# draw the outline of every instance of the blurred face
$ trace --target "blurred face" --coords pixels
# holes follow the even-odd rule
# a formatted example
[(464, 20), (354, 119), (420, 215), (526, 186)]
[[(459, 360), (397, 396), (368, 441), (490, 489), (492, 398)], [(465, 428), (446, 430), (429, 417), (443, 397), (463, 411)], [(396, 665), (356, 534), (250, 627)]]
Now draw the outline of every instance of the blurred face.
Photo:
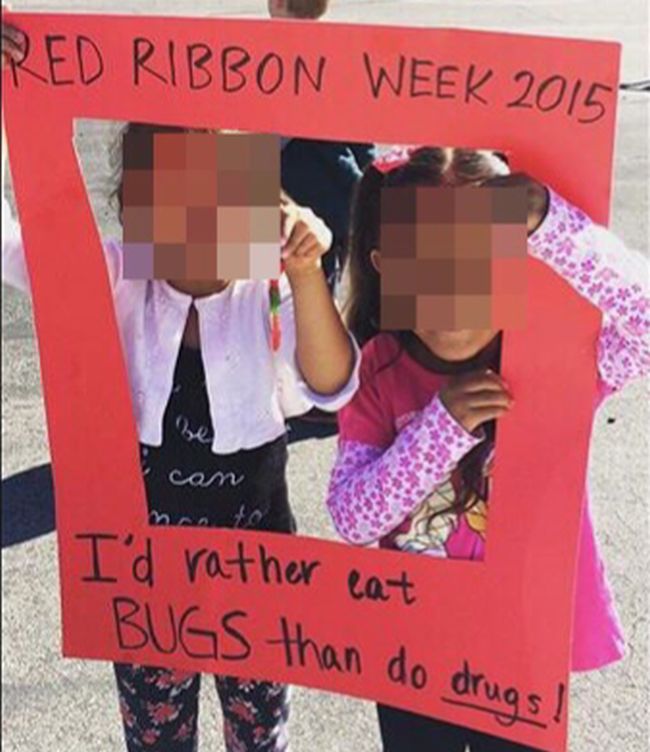
[(469, 329), (454, 331), (415, 331), (418, 336), (437, 357), (450, 362), (466, 360), (473, 357), (491, 342), (499, 332), (499, 330), (486, 329), (484, 330)]
[(123, 203), (124, 277), (132, 279), (156, 279), (196, 281), (276, 278), (280, 272), (280, 217), (279, 138), (265, 135), (176, 132), (169, 133), (133, 132), (125, 135), (123, 154)]
[(382, 191), (380, 240), (381, 256), (381, 329), (386, 330), (413, 330), (458, 359), (471, 356), (464, 354), (477, 345), (484, 344), (501, 328), (521, 328), (525, 322), (527, 227), (526, 191), (520, 187), (450, 187), (409, 186), (405, 187), (387, 187)]

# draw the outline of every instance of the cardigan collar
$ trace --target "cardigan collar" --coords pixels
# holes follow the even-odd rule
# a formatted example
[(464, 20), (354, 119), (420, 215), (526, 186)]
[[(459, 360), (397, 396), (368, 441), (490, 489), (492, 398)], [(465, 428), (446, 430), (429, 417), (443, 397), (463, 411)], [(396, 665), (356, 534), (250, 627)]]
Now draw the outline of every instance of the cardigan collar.
[(208, 311), (214, 307), (217, 302), (226, 301), (232, 297), (234, 289), (241, 281), (235, 281), (231, 282), (221, 291), (204, 296), (196, 297), (178, 290), (165, 280), (152, 280), (151, 282), (160, 293), (165, 301), (182, 311), (187, 311), (193, 303), (199, 312), (204, 310)]

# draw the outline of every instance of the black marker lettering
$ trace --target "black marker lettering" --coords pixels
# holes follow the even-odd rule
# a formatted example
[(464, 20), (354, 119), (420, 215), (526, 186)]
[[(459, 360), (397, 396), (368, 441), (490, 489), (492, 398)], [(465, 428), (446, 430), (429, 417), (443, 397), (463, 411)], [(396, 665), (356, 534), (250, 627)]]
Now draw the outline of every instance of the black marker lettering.
[(409, 685), (418, 690), (424, 689), (428, 682), (428, 674), (425, 668), (420, 664), (414, 664), (413, 668), (409, 670), (406, 648), (403, 644), (394, 656), (388, 661), (387, 670), (387, 674), (390, 681), (406, 686)]
[(582, 86), (582, 80), (578, 79), (574, 85), (567, 111), (568, 115), (572, 115), (574, 111), (575, 106), (578, 95)]
[(67, 39), (65, 35), (45, 35), (45, 46), (50, 72), (50, 81), (54, 86), (61, 85), (70, 85), (74, 83), (73, 78), (65, 79), (57, 79), (56, 66), (61, 63), (66, 61), (67, 57), (55, 55), (53, 48), (55, 43), (63, 42)]
[(312, 76), (308, 66), (304, 59), (299, 55), (296, 61), (294, 83), (294, 94), (301, 94), (301, 71), (308, 80), (315, 92), (320, 93), (322, 90), (326, 61), (326, 57), (319, 56), (318, 67), (314, 78)]
[[(225, 570), (222, 565), (221, 558), (217, 552), (203, 548), (193, 552), (186, 549), (184, 553), (185, 559), (186, 570), (190, 584), (192, 584), (196, 581), (198, 567), (202, 562), (207, 576), (213, 579), (219, 577), (226, 579), (232, 579), (232, 575)], [(228, 564), (231, 562), (227, 561), (224, 563)]]
[(519, 702), (520, 698), (519, 691), (513, 687), (508, 687), (503, 694), (503, 699), (505, 703), (511, 707), (513, 712), (509, 719), (506, 715), (506, 717), (497, 717), (496, 719), (502, 726), (512, 726), (519, 718)]
[(281, 627), (281, 637), (276, 639), (270, 639), (265, 642), (271, 645), (281, 645), (284, 649), (286, 666), (291, 667), (296, 663), (303, 668), (314, 660), (321, 670), (361, 674), (362, 670), (361, 654), (357, 648), (351, 646), (347, 646), (341, 650), (329, 644), (321, 646), (314, 640), (304, 635), (302, 625), (298, 622), (295, 626), (295, 633), (292, 633), (290, 626), (286, 618), (282, 617), (280, 621)]
[(191, 552), (187, 549), (185, 549), (184, 554), (186, 570), (189, 581), (191, 584), (195, 583), (197, 571), (201, 558), (207, 553), (207, 549), (200, 549), (194, 552)]
[[(567, 86), (567, 82), (565, 78), (559, 75), (555, 75), (548, 78), (541, 83), (537, 92), (536, 101), (537, 107), (543, 112), (550, 111), (557, 108), (561, 103), (565, 94)], [(556, 84), (559, 85), (556, 92), (547, 98), (547, 102), (544, 102), (544, 96)]]
[(401, 575), (399, 579), (387, 579), (385, 584), (389, 587), (396, 588), (401, 591), (403, 601), (405, 605), (411, 605), (416, 602), (417, 598), (414, 596), (410, 595), (410, 591), (414, 589), (415, 585), (409, 578), (406, 571), (402, 571)]
[(134, 79), (134, 85), (140, 86), (140, 70), (145, 71), (163, 83), (167, 84), (168, 82), (164, 76), (146, 64), (154, 54), (155, 50), (155, 46), (151, 41), (143, 37), (136, 37), (133, 42)]
[[(147, 632), (138, 624), (130, 619), (140, 611), (140, 605), (134, 600), (128, 597), (115, 597), (112, 601), (115, 624), (117, 632), (118, 644), (121, 649), (139, 649), (147, 645), (149, 640)], [(124, 631), (124, 627), (129, 627), (139, 635), (140, 639), (135, 641), (128, 642), (125, 638)]]
[(380, 65), (376, 74), (373, 69), (372, 61), (368, 53), (364, 53), (364, 62), (373, 97), (378, 99), (381, 94), (385, 84), (389, 87), (396, 96), (400, 96), (402, 91), (406, 58), (401, 54), (399, 58), (398, 71), (393, 73), (395, 80), (391, 77), (386, 68)]
[(24, 55), (17, 61), (10, 57), (9, 58), (10, 69), (15, 87), (19, 88), (18, 72), (19, 68), (23, 72), (30, 75), (44, 83), (48, 83), (47, 77), (40, 74), (34, 70), (26, 66), (26, 61), (29, 56), (31, 48), (31, 42), (30, 37), (26, 34), (24, 34)]
[(437, 71), (437, 97), (441, 99), (451, 99), (455, 97), (455, 92), (444, 94), (444, 87), (456, 87), (456, 81), (445, 77), (447, 73), (456, 73), (460, 70), (457, 66), (451, 65), (445, 65), (439, 67)]
[[(256, 76), (257, 85), (261, 92), (266, 95), (274, 93), (282, 84), (284, 77), (284, 64), (282, 58), (275, 53), (268, 53), (262, 59), (257, 69)], [(271, 83), (265, 85), (265, 79), (265, 75), (270, 68), (270, 76), (266, 76), (266, 78), (271, 80)]]
[(433, 64), (431, 61), (422, 59), (412, 58), (411, 60), (410, 81), (410, 96), (414, 98), (422, 96), (433, 96), (433, 92), (429, 88), (425, 89), (416, 89), (418, 82), (425, 82), (430, 85), (431, 79), (429, 74), (422, 75), (418, 73), (418, 68), (423, 67), (433, 68)]
[(279, 559), (277, 557), (267, 554), (265, 547), (261, 544), (259, 548), (260, 557), (260, 561), (262, 569), (262, 576), (265, 583), (269, 584), (273, 579), (275, 583), (280, 583), (282, 580), (281, 568)]
[(528, 698), (528, 712), (532, 715), (538, 715), (540, 711), (541, 699), (542, 699), (539, 695), (535, 694), (529, 694), (527, 700)]
[[(80, 73), (80, 79), (83, 84), (87, 86), (100, 78), (104, 71), (104, 64), (102, 55), (98, 47), (93, 40), (83, 35), (79, 35), (76, 40), (76, 47)], [(88, 74), (86, 66), (84, 50), (92, 51), (96, 68), (92, 74)]]
[(465, 103), (469, 103), (471, 97), (486, 105), (488, 100), (480, 96), (477, 92), (477, 90), (484, 86), (493, 76), (493, 69), (488, 69), (479, 80), (474, 81), (474, 77), (476, 72), (476, 67), (473, 63), (468, 70), (466, 81), (465, 99)]
[(521, 79), (527, 79), (527, 84), (519, 97), (507, 103), (506, 107), (515, 107), (532, 108), (533, 106), (532, 102), (525, 102), (526, 96), (527, 98), (534, 82), (534, 76), (532, 72), (527, 70), (520, 70), (514, 76), (514, 81), (518, 83)]
[(173, 40), (170, 40), (168, 44), (168, 52), (170, 75), (170, 81), (171, 85), (175, 87), (177, 85), (176, 76), (175, 53), (175, 44)]
[(414, 688), (419, 690), (424, 688), (428, 682), (428, 677), (427, 673), (425, 669), (422, 665), (418, 664), (412, 669), (411, 676), (411, 682)]
[(154, 574), (152, 548), (152, 543), (151, 538), (147, 537), (146, 542), (146, 549), (144, 554), (139, 555), (134, 559), (132, 567), (132, 574), (134, 579), (139, 582), (147, 585), (152, 588), (154, 584)]
[[(246, 76), (239, 70), (249, 62), (251, 58), (247, 51), (241, 47), (237, 46), (228, 46), (223, 49), (221, 55), (222, 81), (222, 88), (224, 92), (231, 93), (239, 91), (246, 85)], [(236, 74), (239, 78), (238, 83), (230, 83), (229, 73)]]
[(243, 584), (248, 583), (248, 567), (255, 563), (255, 559), (246, 556), (243, 542), (238, 542), (237, 546), (238, 554), (234, 559), (227, 559), (225, 563), (229, 565), (234, 564), (239, 568), (239, 578)]
[(612, 92), (613, 88), (610, 86), (598, 83), (593, 83), (589, 89), (584, 103), (585, 107), (591, 109), (596, 108), (597, 112), (598, 113), (589, 118), (579, 118), (578, 122), (585, 124), (587, 124), (595, 122), (604, 116), (606, 111), (605, 104), (601, 101), (594, 99), (594, 97), (598, 92), (599, 89), (605, 92)]
[(96, 582), (113, 583), (117, 582), (117, 578), (106, 575), (102, 573), (100, 565), (99, 545), (99, 541), (117, 540), (118, 536), (114, 534), (90, 533), (85, 534), (76, 534), (75, 537), (80, 540), (90, 540), (92, 552), (92, 573), (90, 576), (82, 577), (82, 581), (89, 582)]
[(171, 654), (176, 651), (178, 644), (175, 613), (173, 607), (169, 605), (167, 607), (171, 635), (169, 647), (163, 646), (157, 635), (150, 605), (146, 603), (145, 608), (145, 614), (149, 635), (157, 651), (164, 654)]
[(245, 660), (251, 653), (251, 645), (241, 631), (230, 624), (230, 622), (241, 618), (246, 619), (248, 616), (246, 612), (239, 610), (227, 613), (222, 620), (222, 624), (224, 631), (236, 642), (241, 646), (242, 650), (238, 653), (227, 654), (224, 652), (221, 657), (225, 660)]
[(474, 688), (476, 693), (478, 692), (482, 681), (485, 681), (484, 688), (485, 686), (485, 694), (488, 700), (493, 701), (501, 701), (501, 693), (498, 684), (492, 684), (486, 680), (483, 674), (479, 674), (475, 676)]
[(559, 683), (558, 686), (557, 698), (556, 711), (553, 719), (556, 723), (560, 723), (562, 716), (565, 695), (566, 693), (566, 687), (564, 683)]
[(384, 581), (375, 576), (370, 576), (362, 583), (362, 577), (358, 570), (352, 569), (348, 577), (348, 591), (352, 598), (356, 600), (369, 599), (367, 600), (385, 602), (391, 599), (392, 591), (396, 589), (400, 592), (405, 605), (410, 605), (416, 601), (415, 597), (410, 595), (410, 591), (414, 588), (414, 584), (408, 578), (407, 572), (403, 571), (399, 579), (388, 578)]
[[(475, 673), (470, 667), (469, 663), (466, 659), (462, 665), (462, 669), (456, 672), (451, 679), (451, 688), (457, 699), (463, 696), (464, 700), (441, 697), (444, 702), (491, 714), (500, 725), (507, 727), (512, 726), (516, 723), (523, 723), (543, 728), (547, 725), (536, 720), (520, 715), (521, 692), (514, 686), (509, 686), (503, 689), (498, 682), (490, 680), (482, 673)], [(529, 715), (538, 715), (541, 699), (539, 695), (530, 694), (526, 696)], [(511, 709), (507, 712), (497, 705), (503, 702)]]
[[(189, 74), (189, 85), (191, 90), (198, 90), (206, 88), (212, 83), (213, 77), (206, 65), (212, 59), (213, 55), (212, 51), (207, 45), (200, 43), (192, 44), (187, 47), (187, 54)], [(203, 80), (198, 83), (197, 78), (199, 73), (203, 75)]]
[[(186, 627), (186, 621), (196, 612), (200, 610), (198, 606), (190, 606), (183, 614), (179, 622), (179, 640), (183, 649), (188, 656), (195, 658), (206, 658), (219, 659), (217, 634), (211, 630), (206, 630), (190, 627)], [(190, 649), (185, 640), (185, 633), (207, 639), (209, 647), (205, 652), (197, 652)]]

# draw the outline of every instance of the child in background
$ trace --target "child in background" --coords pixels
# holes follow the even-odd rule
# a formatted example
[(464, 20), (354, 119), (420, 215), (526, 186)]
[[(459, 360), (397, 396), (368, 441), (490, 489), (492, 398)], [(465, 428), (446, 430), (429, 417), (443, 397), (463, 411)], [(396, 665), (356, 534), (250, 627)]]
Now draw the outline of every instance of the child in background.
[[(333, 233), (332, 243), (321, 260), (331, 293), (336, 296), (341, 280), (341, 275), (347, 256), (350, 207), (353, 193), (365, 167), (374, 159), (375, 147), (371, 144), (331, 141), (293, 137), (282, 137), (281, 174), (282, 187), (299, 205), (311, 208), (326, 224)], [(336, 416), (315, 409), (306, 415), (291, 420), (288, 425), (290, 443), (312, 438), (324, 438), (337, 434)], [(329, 4), (328, 0), (268, 0), (268, 13), (273, 18), (308, 20), (318, 20), (326, 14)]]
[[(282, 254), (285, 272), (279, 280), (280, 301), (275, 316), (279, 321), (281, 338), (272, 348), (269, 283), (263, 280), (188, 278), (180, 273), (172, 279), (131, 278), (125, 271), (127, 254), (118, 240), (106, 240), (103, 248), (129, 377), (151, 524), (233, 527), (289, 533), (295, 529), (287, 495), (285, 419), (314, 407), (335, 411), (350, 399), (357, 386), (356, 351), (331, 298), (319, 260), (330, 244), (331, 232), (311, 213), (278, 197), (278, 222), (282, 228)], [(180, 671), (131, 665), (115, 665), (128, 752), (144, 749), (161, 752), (191, 752), (197, 748), (197, 721), (200, 675)], [(230, 752), (287, 750), (288, 689), (280, 684), (218, 676), (215, 680), (224, 715), (225, 748)], [(3, 280), (24, 291), (30, 288), (19, 227), (3, 197)], [(24, 56), (24, 38), (19, 31), (2, 24), (2, 60)], [(184, 136), (184, 129), (131, 124), (125, 133), (153, 140), (162, 133)]]
[[(299, 204), (310, 208), (326, 223), (333, 233), (332, 245), (323, 258), (323, 265), (330, 288), (334, 293), (347, 257), (347, 245), (349, 230), (349, 212), (354, 189), (366, 167), (374, 159), (375, 149), (372, 144), (354, 143), (288, 137), (282, 139), (281, 171), (283, 188)], [(328, 0), (268, 0), (269, 13), (273, 18), (318, 19), (325, 15), (328, 7)]]
[[(510, 176), (505, 158), (496, 152), (427, 148), (390, 152), (367, 169), (360, 184), (353, 211), (350, 259), (351, 288), (347, 322), (363, 348), (360, 390), (339, 415), (339, 447), (326, 502), (338, 532), (351, 543), (365, 545), (378, 542), (379, 546), (450, 558), (482, 560), (489, 521), (489, 477), (494, 445), (495, 422), (511, 407), (513, 396), (498, 374), (500, 332), (489, 330), (379, 332), (381, 190), (385, 186), (527, 185), (529, 253), (543, 261), (604, 314), (598, 346), (598, 397), (594, 409), (610, 394), (633, 379), (650, 373), (650, 302), (647, 289), (647, 267), (642, 257), (627, 250), (620, 241), (554, 192), (526, 176)], [(572, 669), (594, 669), (622, 658), (623, 639), (598, 551), (587, 503), (581, 530), (576, 589)], [(378, 706), (384, 752), (465, 752), (467, 744), (472, 752), (525, 749), (519, 745), (394, 708)]]
[(327, 11), (329, 4), (329, 0), (268, 0), (268, 12), (271, 17), (286, 18), (309, 19), (315, 20), (321, 18)]
[(349, 228), (349, 209), (355, 188), (361, 178), (363, 171), (375, 156), (375, 148), (371, 144), (339, 142), (300, 138), (283, 138), (281, 159), (282, 171), (282, 186), (300, 205), (307, 206), (323, 219), (333, 234), (332, 245), (323, 258), (323, 265), (330, 289), (335, 292), (341, 280), (341, 275), (347, 256)]

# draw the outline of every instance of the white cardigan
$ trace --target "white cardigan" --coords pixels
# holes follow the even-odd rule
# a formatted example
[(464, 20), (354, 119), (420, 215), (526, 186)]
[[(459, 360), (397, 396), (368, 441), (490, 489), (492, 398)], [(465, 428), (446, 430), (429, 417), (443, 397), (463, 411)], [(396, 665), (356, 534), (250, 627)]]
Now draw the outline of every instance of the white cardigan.
[[(220, 293), (197, 299), (177, 291), (164, 281), (130, 280), (122, 277), (122, 248), (119, 241), (109, 240), (104, 243), (105, 257), (115, 303), (115, 312), (129, 376), (133, 409), (140, 440), (146, 444), (159, 446), (163, 439), (163, 417), (173, 386), (173, 375), (190, 307), (194, 301), (198, 314), (202, 355), (214, 434), (212, 452), (223, 454), (257, 447), (285, 433), (285, 418), (305, 413), (313, 406), (329, 411), (337, 411), (351, 399), (358, 387), (359, 351), (351, 336), (355, 354), (355, 367), (348, 383), (338, 394), (326, 396), (311, 391), (302, 376), (295, 360), (295, 327), (293, 303), (288, 282), (284, 276), (280, 279), (282, 344), (275, 355), (270, 348), (269, 300), (268, 285), (265, 281), (234, 281)], [(2, 245), (3, 281), (29, 293), (29, 280), (24, 257), (19, 225), (3, 195), (2, 200)]]

